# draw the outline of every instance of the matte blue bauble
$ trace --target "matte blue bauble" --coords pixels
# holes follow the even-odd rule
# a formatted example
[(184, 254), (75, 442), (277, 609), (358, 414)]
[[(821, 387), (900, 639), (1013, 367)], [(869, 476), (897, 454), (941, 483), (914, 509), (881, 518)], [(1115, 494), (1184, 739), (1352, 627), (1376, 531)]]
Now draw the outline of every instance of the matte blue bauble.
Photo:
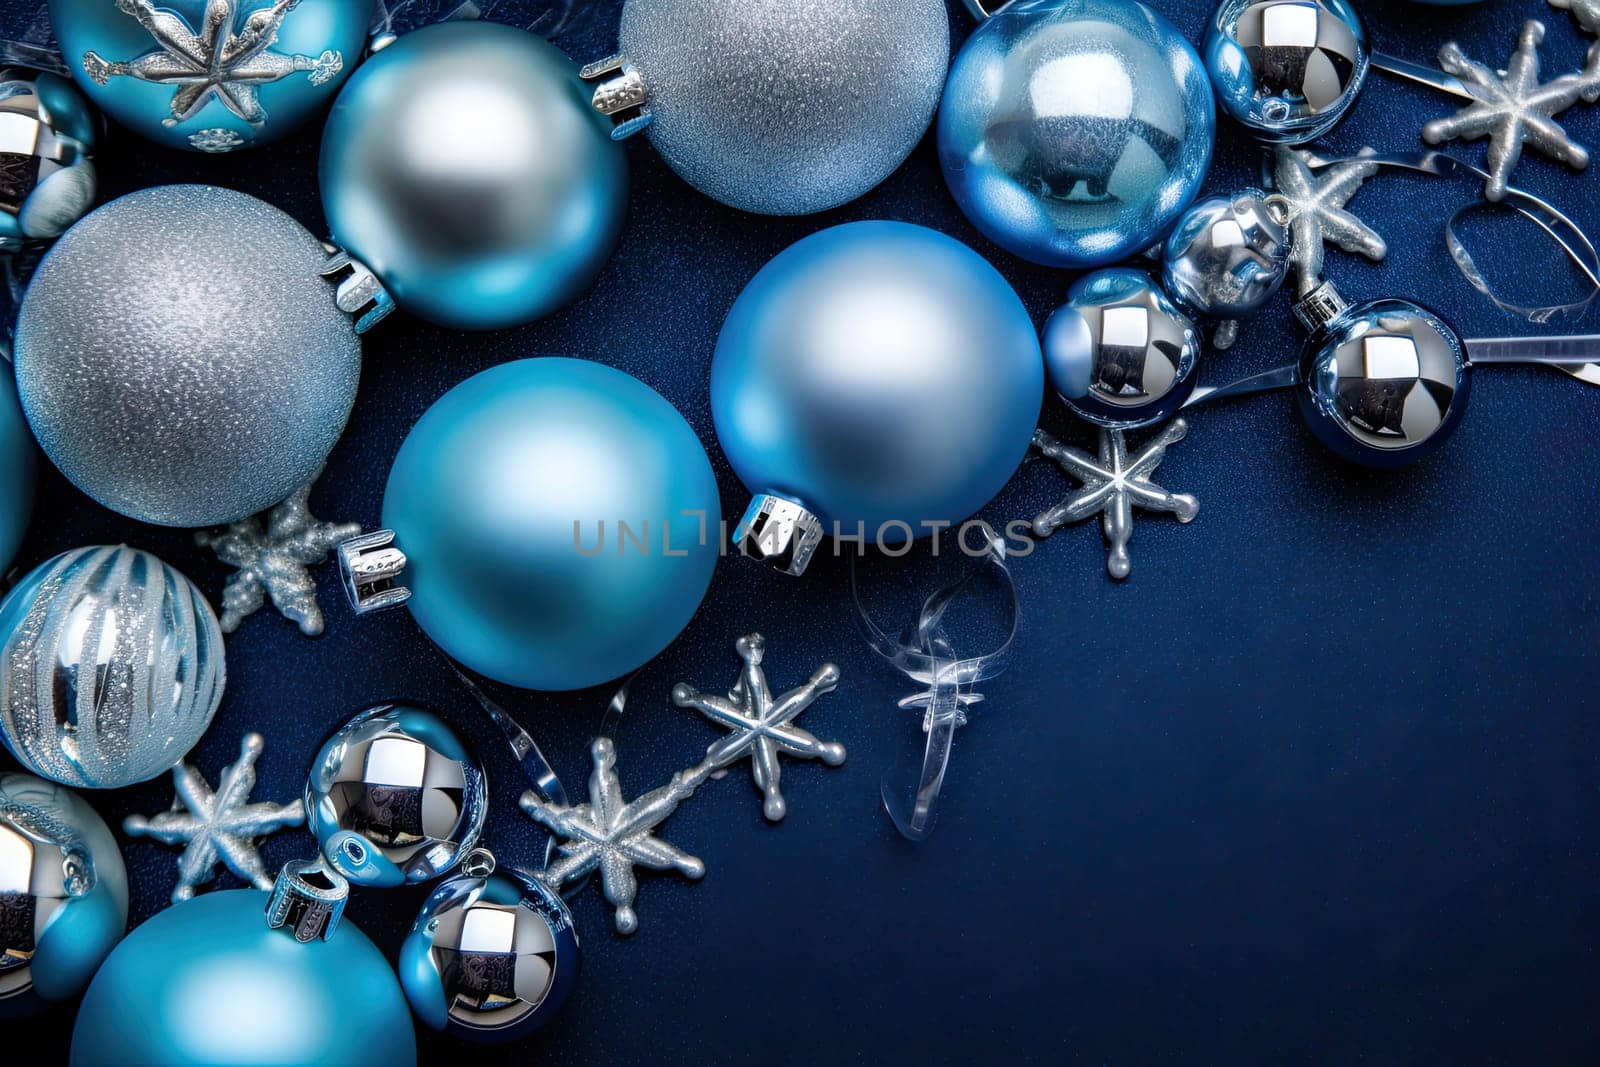
[(51, 20), (65, 61), (77, 83), (100, 109), (143, 136), (171, 147), (218, 153), (264, 144), (292, 132), (317, 113), (364, 54), (373, 7), (370, 0), (48, 0)]
[(254, 889), (206, 893), (167, 908), (134, 930), (112, 953), (92, 982), (79, 1010), (71, 1050), (71, 1063), (80, 1067), (107, 1065), (219, 1065), (332, 1064), (404, 1067), (417, 1062), (413, 1025), (398, 980), (382, 952), (346, 918), (328, 939), (302, 943), (265, 923), (268, 894)]
[[(998, 493), (1023, 459), (1039, 416), (1044, 378), (1037, 336), (1023, 304), (1001, 275), (977, 253), (950, 237), (913, 224), (877, 221), (842, 225), (808, 237), (776, 256), (746, 287), (724, 322), (711, 369), (712, 408), (719, 439), (736, 472), (752, 492), (795, 500), (821, 520), (825, 531), (855, 534), (860, 523), (870, 539), (887, 523), (907, 523), (918, 537), (929, 532), (924, 522), (962, 522)], [(890, 529), (885, 539), (903, 542), (904, 532)]]
[(543, 358), (505, 363), (472, 377), (443, 396), (416, 424), (392, 465), (382, 518), (408, 559), (409, 606), (418, 623), (445, 651), (474, 670), (511, 685), (537, 690), (570, 690), (605, 682), (631, 671), (659, 653), (687, 624), (707, 589), (719, 552), (720, 505), (715, 480), (703, 447), (683, 417), (660, 395), (622, 371), (574, 358)]
[(324, 133), (320, 181), (325, 212), (335, 242), (375, 273), (399, 306), (432, 321), (457, 328), (493, 329), (533, 320), (570, 301), (592, 284), (617, 243), (626, 209), (628, 179), (624, 150), (610, 138), (610, 125), (592, 108), (575, 64), (551, 44), (523, 30), (484, 22), (463, 21), (433, 25), (402, 36), (369, 59), (336, 100)]
[(1192, 47), (1170, 23), (1144, 5), (1130, 0), (1015, 0), (976, 28), (954, 61), (938, 120), (939, 154), (947, 182), (962, 210), (985, 235), (1015, 254), (1050, 267), (1081, 268), (1108, 264), (1159, 241), (1193, 199), (1210, 168), (1215, 126), (1215, 105), (1205, 71)]
[(0, 574), (8, 569), (26, 532), (32, 509), (36, 479), (36, 448), (21, 409), (14, 377), (7, 364), (0, 367)]

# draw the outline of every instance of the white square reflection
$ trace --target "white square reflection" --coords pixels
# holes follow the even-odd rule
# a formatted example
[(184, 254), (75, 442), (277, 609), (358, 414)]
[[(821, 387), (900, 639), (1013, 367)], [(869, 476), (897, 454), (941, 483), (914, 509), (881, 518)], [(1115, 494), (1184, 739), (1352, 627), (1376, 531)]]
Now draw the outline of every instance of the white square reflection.
[(1263, 14), (1262, 31), (1262, 44), (1267, 47), (1313, 48), (1317, 45), (1319, 20), (1317, 6), (1310, 3), (1280, 3), (1268, 8)]
[(1146, 347), (1149, 339), (1149, 324), (1146, 311), (1143, 307), (1125, 306), (1105, 308), (1102, 313), (1102, 333), (1101, 342), (1103, 346), (1142, 349)]
[(31, 888), (33, 861), (33, 846), (31, 840), (7, 826), (0, 825), (0, 892), (27, 893)]
[(388, 737), (375, 740), (369, 746), (366, 759), (364, 781), (376, 785), (399, 786), (420, 788), (423, 784), (428, 751), (424, 745), (406, 738)]
[(1370, 336), (1363, 340), (1364, 376), (1370, 380), (1397, 379), (1415, 379), (1420, 377), (1420, 361), (1414, 340), (1408, 337), (1396, 336)]
[(459, 939), (459, 947), (463, 952), (475, 954), (510, 954), (514, 949), (514, 942), (516, 919), (516, 913), (498, 908), (475, 907), (467, 909)]

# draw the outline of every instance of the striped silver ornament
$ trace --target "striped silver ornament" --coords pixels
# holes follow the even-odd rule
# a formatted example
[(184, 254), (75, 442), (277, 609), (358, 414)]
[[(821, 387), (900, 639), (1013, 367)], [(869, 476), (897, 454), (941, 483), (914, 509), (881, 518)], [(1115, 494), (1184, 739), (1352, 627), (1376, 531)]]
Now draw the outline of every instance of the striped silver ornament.
[(23, 579), (0, 604), (0, 740), (24, 766), (36, 774), (75, 787), (116, 788), (151, 779), (174, 766), (203, 735), (220, 702), (225, 682), (223, 639), (216, 616), (197, 587), (187, 577), (152, 554), (123, 546), (70, 550), (42, 564)]

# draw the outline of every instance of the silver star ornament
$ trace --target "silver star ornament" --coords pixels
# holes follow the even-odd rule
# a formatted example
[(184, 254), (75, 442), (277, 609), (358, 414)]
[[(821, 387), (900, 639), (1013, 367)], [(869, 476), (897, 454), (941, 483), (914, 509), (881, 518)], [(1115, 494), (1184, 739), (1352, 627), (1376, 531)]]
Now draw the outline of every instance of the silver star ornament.
[(1132, 537), (1134, 509), (1171, 513), (1182, 523), (1188, 523), (1198, 515), (1199, 503), (1192, 495), (1170, 493), (1150, 480), (1153, 472), (1164, 459), (1168, 447), (1184, 438), (1188, 425), (1180, 418), (1167, 425), (1130, 460), (1122, 430), (1100, 429), (1098, 458), (1063, 444), (1041, 429), (1035, 432), (1033, 446), (1083, 485), (1058, 505), (1038, 515), (1032, 523), (1035, 535), (1046, 538), (1059, 528), (1101, 513), (1104, 536), (1108, 546), (1107, 570), (1113, 579), (1124, 580), (1132, 573), (1128, 545)]
[(219, 530), (197, 532), (197, 544), (213, 549), (221, 561), (238, 569), (226, 582), (222, 600), (221, 630), (233, 633), (244, 619), (262, 607), (267, 594), (279, 612), (296, 623), (305, 635), (320, 635), (325, 624), (317, 599), (317, 587), (309, 568), (326, 561), (331, 551), (341, 542), (361, 534), (360, 525), (319, 522), (309, 511), (310, 483), (261, 516), (253, 517)]
[(1319, 176), (1313, 173), (1302, 154), (1288, 147), (1275, 148), (1274, 192), (1284, 203), (1290, 219), (1291, 239), (1290, 262), (1295, 271), (1301, 295), (1307, 295), (1322, 282), (1326, 243), (1379, 262), (1387, 255), (1387, 244), (1381, 236), (1345, 207), (1366, 181), (1376, 175), (1380, 168), (1377, 162), (1358, 158), (1326, 167)]
[(590, 745), (593, 762), (588, 803), (576, 805), (552, 804), (530, 789), (521, 796), (520, 807), (562, 840), (556, 856), (537, 877), (555, 890), (598, 869), (605, 898), (613, 905), (615, 929), (621, 934), (631, 934), (638, 929), (638, 916), (633, 906), (637, 892), (635, 865), (657, 870), (677, 870), (690, 879), (700, 879), (706, 871), (702, 861), (655, 836), (654, 830), (719, 769), (709, 759), (678, 773), (665, 785), (629, 802), (624, 801), (615, 766), (615, 746), (609, 738), (599, 737)]
[(1469, 58), (1455, 42), (1447, 43), (1438, 54), (1441, 67), (1464, 83), (1475, 99), (1455, 115), (1426, 123), (1421, 133), (1425, 142), (1436, 145), (1448, 140), (1490, 138), (1486, 159), (1489, 178), (1484, 186), (1486, 199), (1499, 202), (1504, 196), (1525, 144), (1554, 159), (1580, 170), (1588, 166), (1589, 153), (1567, 135), (1554, 118), (1581, 99), (1592, 103), (1600, 98), (1600, 41), (1590, 48), (1584, 70), (1541, 85), (1538, 49), (1544, 38), (1545, 27), (1533, 19), (1524, 24), (1518, 45), (1502, 74)]
[(149, 837), (166, 844), (186, 845), (177, 862), (179, 881), (172, 894), (174, 904), (193, 897), (198, 886), (214, 879), (219, 862), (260, 890), (272, 889), (273, 879), (267, 872), (256, 845), (258, 839), (285, 827), (302, 825), (305, 818), (304, 804), (247, 803), (256, 780), (254, 765), (264, 748), (264, 738), (256, 732), (244, 736), (238, 761), (224, 770), (215, 793), (196, 769), (181, 761), (172, 771), (176, 795), (172, 810), (151, 817), (131, 816), (124, 821), (124, 829), (130, 836)]
[(1557, 9), (1570, 11), (1584, 31), (1594, 34), (1600, 33), (1600, 0), (1549, 0), (1550, 6)]
[(726, 697), (702, 693), (688, 684), (676, 684), (671, 695), (676, 706), (694, 709), (732, 732), (707, 748), (707, 759), (722, 768), (747, 757), (751, 760), (754, 783), (764, 796), (763, 809), (766, 818), (776, 822), (786, 815), (786, 802), (780, 790), (779, 753), (805, 759), (819, 759), (831, 767), (843, 764), (847, 753), (842, 743), (824, 742), (793, 724), (793, 720), (837, 685), (841, 674), (835, 665), (827, 662), (817, 669), (806, 683), (774, 699), (761, 666), (766, 643), (758, 632), (737, 639), (736, 651), (745, 664), (740, 676)]

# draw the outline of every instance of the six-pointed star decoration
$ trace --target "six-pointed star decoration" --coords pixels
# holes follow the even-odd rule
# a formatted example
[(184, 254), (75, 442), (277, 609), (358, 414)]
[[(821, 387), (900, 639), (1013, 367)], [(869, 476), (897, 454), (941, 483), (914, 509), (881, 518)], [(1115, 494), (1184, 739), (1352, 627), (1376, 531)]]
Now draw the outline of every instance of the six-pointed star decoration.
[(172, 810), (147, 818), (132, 815), (124, 821), (124, 829), (129, 835), (150, 837), (167, 844), (186, 844), (177, 862), (180, 879), (171, 896), (174, 904), (193, 897), (197, 886), (213, 879), (218, 862), (262, 890), (273, 887), (256, 845), (256, 839), (286, 827), (302, 824), (306, 815), (301, 801), (288, 804), (246, 803), (256, 780), (254, 765), (264, 748), (264, 738), (256, 732), (244, 736), (238, 761), (223, 771), (215, 794), (197, 770), (182, 761), (172, 770), (176, 796)]
[(309, 636), (322, 633), (323, 619), (317, 600), (316, 584), (308, 568), (325, 561), (334, 546), (361, 533), (359, 525), (318, 522), (309, 511), (310, 483), (264, 514), (215, 531), (196, 532), (197, 544), (213, 549), (222, 562), (238, 569), (225, 583), (222, 604), (221, 629), (232, 634), (244, 619), (262, 606), (266, 595), (270, 595), (274, 606)]
[(601, 736), (590, 745), (594, 768), (589, 781), (589, 801), (579, 805), (554, 804), (529, 789), (519, 800), (523, 810), (561, 839), (557, 855), (537, 877), (553, 889), (598, 869), (605, 896), (615, 909), (615, 927), (620, 934), (631, 934), (638, 928), (638, 918), (633, 906), (637, 891), (635, 865), (658, 870), (676, 869), (693, 880), (705, 875), (704, 862), (653, 835), (653, 830), (718, 769), (709, 759), (674, 775), (670, 783), (626, 803), (615, 769), (616, 757), (613, 741)]
[(791, 722), (821, 696), (836, 688), (840, 675), (837, 666), (827, 662), (817, 669), (806, 683), (774, 699), (761, 666), (766, 643), (758, 632), (737, 639), (736, 649), (744, 664), (740, 677), (726, 697), (705, 694), (682, 682), (671, 691), (674, 704), (694, 709), (732, 732), (707, 748), (707, 759), (722, 768), (748, 756), (751, 760), (754, 783), (764, 796), (763, 812), (770, 821), (782, 820), (787, 806), (780, 790), (779, 753), (821, 761), (833, 767), (842, 764), (847, 756), (843, 744), (821, 741)]
[(1600, 0), (1549, 0), (1550, 6), (1558, 9), (1570, 11), (1584, 30), (1590, 33), (1600, 33)]
[(195, 115), (214, 97), (237, 117), (257, 127), (268, 119), (259, 99), (259, 86), (305, 71), (314, 85), (322, 85), (343, 70), (343, 56), (336, 50), (326, 50), (320, 56), (288, 55), (270, 50), (285, 16), (298, 5), (299, 0), (281, 0), (250, 13), (236, 30), (235, 0), (208, 0), (198, 31), (177, 13), (157, 6), (150, 0), (116, 0), (117, 9), (134, 18), (153, 37), (156, 49), (126, 61), (107, 60), (91, 50), (83, 56), (84, 73), (101, 86), (117, 75), (175, 87), (169, 116), (161, 121), (169, 128)]
[(1541, 86), (1538, 48), (1544, 39), (1545, 27), (1532, 19), (1524, 25), (1518, 45), (1503, 74), (1468, 58), (1456, 42), (1447, 43), (1438, 54), (1441, 67), (1462, 81), (1475, 99), (1453, 116), (1429, 122), (1423, 127), (1422, 138), (1431, 145), (1454, 139), (1491, 138), (1486, 157), (1488, 176), (1484, 195), (1493, 202), (1503, 199), (1525, 143), (1550, 157), (1580, 170), (1588, 166), (1589, 153), (1567, 135), (1554, 118), (1581, 99), (1592, 102), (1600, 98), (1600, 41), (1590, 48), (1584, 72), (1566, 75)]
[(1387, 255), (1386, 241), (1345, 207), (1365, 182), (1379, 172), (1379, 163), (1359, 158), (1327, 167), (1320, 175), (1314, 175), (1304, 157), (1293, 149), (1281, 146), (1275, 149), (1274, 193), (1284, 201), (1289, 216), (1292, 240), (1290, 260), (1296, 272), (1301, 296), (1310, 294), (1322, 281), (1326, 241), (1350, 253), (1361, 254), (1376, 262)]
[(1035, 431), (1033, 446), (1083, 485), (1063, 502), (1034, 518), (1033, 531), (1040, 537), (1048, 537), (1058, 528), (1102, 513), (1103, 529), (1108, 548), (1107, 570), (1114, 579), (1128, 578), (1132, 564), (1127, 547), (1133, 532), (1133, 509), (1173, 513), (1181, 524), (1194, 520), (1200, 505), (1192, 495), (1170, 493), (1151, 481), (1151, 474), (1162, 461), (1169, 446), (1186, 436), (1187, 424), (1180, 418), (1167, 425), (1130, 461), (1123, 431), (1100, 429), (1098, 458), (1059, 442), (1043, 430)]

